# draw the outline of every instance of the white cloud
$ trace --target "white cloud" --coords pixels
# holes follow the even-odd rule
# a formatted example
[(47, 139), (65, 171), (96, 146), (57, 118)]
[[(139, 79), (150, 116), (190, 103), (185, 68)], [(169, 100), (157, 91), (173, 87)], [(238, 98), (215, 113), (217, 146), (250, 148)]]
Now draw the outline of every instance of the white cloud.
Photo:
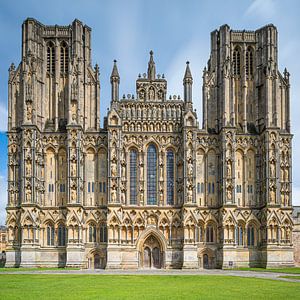
[(251, 4), (247, 9), (245, 15), (254, 16), (261, 18), (265, 20), (266, 18), (270, 18), (274, 16), (276, 11), (275, 6), (275, 1), (273, 0), (254, 0)]
[(1, 174), (0, 177), (0, 196), (1, 194), (0, 203), (0, 225), (4, 225), (5, 224), (6, 214), (6, 210), (5, 210), (7, 203), (7, 180), (6, 175)]
[(7, 131), (7, 123), (8, 113), (7, 109), (2, 102), (1, 104), (0, 102), (0, 131)]

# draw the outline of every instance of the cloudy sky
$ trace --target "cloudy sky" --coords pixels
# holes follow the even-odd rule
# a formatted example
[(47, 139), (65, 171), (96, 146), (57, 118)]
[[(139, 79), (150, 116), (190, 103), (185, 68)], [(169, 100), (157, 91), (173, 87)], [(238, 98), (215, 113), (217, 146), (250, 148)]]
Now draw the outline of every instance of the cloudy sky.
[(113, 0), (72, 0), (68, 1), (58, 0), (45, 1), (39, 0), (14, 1), (8, 0), (1, 0), (0, 9), (0, 148), (0, 225), (5, 223), (5, 208), (7, 200), (7, 141), (5, 132), (7, 128), (7, 71), (11, 62), (19, 65), (21, 54), (21, 24), (28, 17), (34, 17), (44, 24), (53, 25), (69, 25), (76, 17), (92, 28), (92, 53), (93, 63), (98, 63), (100, 67), (101, 89), (101, 119), (106, 113), (110, 98), (110, 86), (109, 79), (113, 59), (117, 59), (121, 79), (120, 94), (134, 93), (137, 75), (146, 71), (149, 50), (153, 49), (158, 73), (164, 73), (168, 81), (168, 94), (182, 95), (182, 79), (185, 67), (185, 62), (189, 59), (194, 81), (194, 102), (201, 125), (201, 91), (202, 71), (209, 57), (210, 45), (210, 32), (226, 23), (233, 29), (243, 29), (254, 30), (272, 22), (277, 26), (279, 33), (279, 65), (280, 71), (287, 67), (291, 75), (291, 92), (292, 130), (294, 134), (293, 151), (293, 205), (300, 205), (300, 135), (299, 102), (300, 92), (300, 19), (299, 15), (300, 5), (297, 0), (251, 0), (237, 1), (229, 0), (225, 1), (175, 0), (139, 0)]

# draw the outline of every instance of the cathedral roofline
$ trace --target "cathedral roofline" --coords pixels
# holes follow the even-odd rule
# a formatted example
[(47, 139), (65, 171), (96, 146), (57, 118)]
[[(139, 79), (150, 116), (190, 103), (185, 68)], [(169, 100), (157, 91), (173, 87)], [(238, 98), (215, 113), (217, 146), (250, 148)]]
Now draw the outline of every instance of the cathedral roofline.
[(90, 30), (91, 32), (91, 27), (90, 27), (82, 22), (82, 21), (76, 18), (68, 25), (57, 25), (59, 24), (52, 25), (48, 25), (44, 24), (36, 19), (32, 17), (28, 17), (23, 21), (23, 25), (29, 22), (33, 22), (37, 25), (44, 28), (61, 28), (65, 29), (70, 27), (75, 23), (77, 23), (86, 28)]
[(228, 24), (224, 24), (219, 27), (219, 28), (212, 31), (211, 33), (222, 31), (224, 29), (226, 29), (231, 32), (236, 33), (254, 33), (261, 30), (272, 27), (273, 28), (276, 30), (277, 30), (277, 27), (272, 23), (268, 24), (267, 24), (255, 30), (239, 29), (232, 29)]

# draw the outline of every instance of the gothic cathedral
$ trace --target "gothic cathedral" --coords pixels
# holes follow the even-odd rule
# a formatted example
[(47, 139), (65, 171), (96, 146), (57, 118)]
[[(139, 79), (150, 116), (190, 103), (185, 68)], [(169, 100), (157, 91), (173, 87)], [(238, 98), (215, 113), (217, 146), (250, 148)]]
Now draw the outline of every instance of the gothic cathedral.
[(192, 87), (193, 79), (188, 61), (183, 79), (183, 96), (167, 96), (167, 81), (164, 75), (157, 74), (152, 50), (147, 71), (136, 79), (136, 95), (119, 96), (120, 77), (115, 60), (111, 75), (111, 104), (103, 125), (100, 125), (100, 86), (98, 66), (93, 67), (91, 60), (91, 29), (76, 19), (70, 26), (46, 26), (33, 19), (27, 19), (22, 26), (22, 60), (18, 67), (10, 66), (8, 87), (8, 185), (7, 224), (8, 229), (7, 266), (77, 266), (88, 268), (222, 268), (249, 266), (273, 267), (293, 265), (291, 182), (291, 152), (289, 72), (285, 69), (282, 75), (278, 69), (277, 29), (272, 24), (254, 31), (234, 31), (227, 24), (211, 33), (211, 54), (203, 74), (203, 123), (199, 125), (193, 105)]

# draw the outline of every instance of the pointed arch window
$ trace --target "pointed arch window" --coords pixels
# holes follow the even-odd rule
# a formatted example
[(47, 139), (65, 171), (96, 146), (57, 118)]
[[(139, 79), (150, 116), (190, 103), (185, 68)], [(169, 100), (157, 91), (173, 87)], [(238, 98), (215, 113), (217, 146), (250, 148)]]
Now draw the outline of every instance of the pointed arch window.
[(253, 76), (253, 49), (250, 47), (248, 47), (246, 53), (246, 65), (245, 63), (246, 69), (246, 75), (247, 77), (252, 76)]
[(134, 205), (137, 204), (137, 151), (135, 150), (131, 150), (130, 153), (130, 204)]
[(247, 245), (250, 246), (254, 246), (255, 244), (255, 234), (254, 227), (255, 226), (252, 225), (248, 226), (247, 231)]
[(243, 241), (244, 239), (243, 228), (240, 224), (238, 227), (237, 225), (236, 232), (236, 241), (237, 245), (241, 246), (245, 243)]
[(208, 225), (206, 228), (206, 242), (211, 243), (215, 242), (214, 241), (214, 227), (212, 225)]
[(58, 230), (58, 246), (65, 246), (66, 244), (66, 229), (64, 225), (59, 225)]
[(94, 225), (90, 225), (89, 228), (89, 242), (96, 242), (96, 226)]
[(49, 42), (47, 46), (47, 72), (52, 75), (56, 74), (55, 73), (55, 48), (53, 43), (51, 42)]
[(66, 74), (68, 71), (68, 47), (66, 43), (66, 42), (63, 41), (61, 44), (60, 51), (60, 67), (61, 75), (66, 75)]
[(173, 205), (174, 203), (174, 154), (172, 150), (168, 150), (167, 153), (167, 204), (169, 205)]
[(147, 204), (150, 205), (156, 205), (157, 203), (157, 152), (156, 147), (152, 144), (148, 147), (147, 156)]
[(233, 52), (233, 73), (235, 76), (239, 76), (240, 74), (240, 51), (238, 47), (236, 47)]
[(107, 242), (107, 226), (104, 224), (103, 223), (100, 227), (100, 240), (101, 244), (103, 242)]
[(54, 246), (54, 226), (50, 224), (47, 227), (47, 245), (50, 246)]

